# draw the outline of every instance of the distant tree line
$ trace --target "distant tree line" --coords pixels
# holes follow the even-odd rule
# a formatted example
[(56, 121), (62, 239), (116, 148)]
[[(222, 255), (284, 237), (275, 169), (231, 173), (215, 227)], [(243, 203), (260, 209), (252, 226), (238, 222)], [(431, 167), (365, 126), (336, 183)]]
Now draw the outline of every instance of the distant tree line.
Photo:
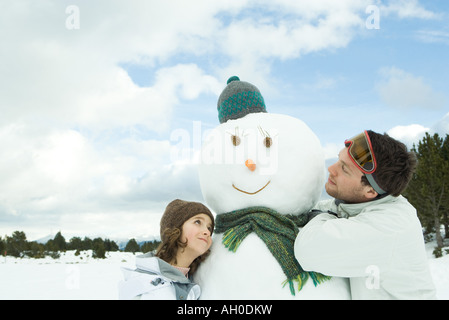
[[(61, 232), (57, 233), (53, 239), (48, 240), (45, 244), (34, 241), (27, 241), (24, 231), (14, 231), (11, 236), (0, 237), (0, 254), (6, 256), (40, 258), (47, 256), (55, 258), (60, 258), (60, 252), (64, 252), (68, 250), (76, 250), (75, 255), (79, 255), (81, 251), (88, 250), (92, 250), (92, 256), (96, 258), (106, 259), (106, 252), (113, 251), (120, 251), (116, 242), (112, 240), (99, 238), (91, 239), (87, 237), (82, 238), (78, 237), (72, 237), (67, 243)], [(156, 249), (160, 242), (156, 240), (139, 245), (134, 238), (129, 240), (123, 251), (128, 252), (141, 252), (145, 253)]]

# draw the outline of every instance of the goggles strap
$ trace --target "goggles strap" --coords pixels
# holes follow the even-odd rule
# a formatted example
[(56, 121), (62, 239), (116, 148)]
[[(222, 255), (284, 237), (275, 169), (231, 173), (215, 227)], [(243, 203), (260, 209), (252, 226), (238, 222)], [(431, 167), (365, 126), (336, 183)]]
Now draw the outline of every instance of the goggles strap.
[(368, 181), (375, 191), (380, 195), (381, 195), (388, 193), (381, 188), (380, 187), (375, 180), (372, 174), (365, 174), (366, 177)]

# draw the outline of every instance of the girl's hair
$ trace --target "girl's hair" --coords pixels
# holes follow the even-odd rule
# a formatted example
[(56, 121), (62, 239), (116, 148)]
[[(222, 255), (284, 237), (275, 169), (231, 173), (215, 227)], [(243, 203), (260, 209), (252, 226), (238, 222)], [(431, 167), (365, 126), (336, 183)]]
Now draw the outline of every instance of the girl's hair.
[[(176, 258), (178, 250), (183, 250), (187, 245), (187, 241), (182, 243), (181, 237), (182, 233), (181, 229), (177, 228), (166, 228), (161, 235), (161, 239), (166, 239), (158, 246), (155, 256), (156, 256), (168, 263), (177, 263)], [(210, 253), (210, 248), (205, 253), (198, 257), (191, 263), (190, 268), (189, 274), (192, 275), (195, 273), (202, 261), (204, 261)]]

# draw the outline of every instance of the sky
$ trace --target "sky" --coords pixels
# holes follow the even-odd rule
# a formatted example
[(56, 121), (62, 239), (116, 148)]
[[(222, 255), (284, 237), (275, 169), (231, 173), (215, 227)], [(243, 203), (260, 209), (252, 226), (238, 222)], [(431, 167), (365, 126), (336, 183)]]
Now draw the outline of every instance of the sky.
[(449, 134), (449, 2), (445, 0), (265, 0), (253, 1), (163, 0), (98, 0), (92, 1), (0, 0), (0, 236), (11, 235), (14, 230), (25, 231), (28, 241), (61, 231), (68, 241), (72, 236), (141, 237), (158, 235), (160, 217), (169, 201), (178, 198), (196, 201), (203, 201), (197, 173), (198, 155), (204, 136), (219, 124), (216, 104), (228, 78), (234, 75), (257, 86), (263, 95), (269, 113), (286, 114), (303, 120), (320, 139), (328, 163), (332, 163), (346, 139), (366, 129), (388, 134), (412, 147), (426, 133)]

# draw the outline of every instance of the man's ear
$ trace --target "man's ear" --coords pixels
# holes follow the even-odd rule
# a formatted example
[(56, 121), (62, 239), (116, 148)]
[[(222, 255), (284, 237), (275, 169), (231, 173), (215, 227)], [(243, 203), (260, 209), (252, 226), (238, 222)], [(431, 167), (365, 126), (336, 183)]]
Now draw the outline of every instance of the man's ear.
[(378, 196), (378, 193), (370, 186), (366, 186), (367, 189), (365, 191), (365, 196), (368, 200), (372, 200)]

